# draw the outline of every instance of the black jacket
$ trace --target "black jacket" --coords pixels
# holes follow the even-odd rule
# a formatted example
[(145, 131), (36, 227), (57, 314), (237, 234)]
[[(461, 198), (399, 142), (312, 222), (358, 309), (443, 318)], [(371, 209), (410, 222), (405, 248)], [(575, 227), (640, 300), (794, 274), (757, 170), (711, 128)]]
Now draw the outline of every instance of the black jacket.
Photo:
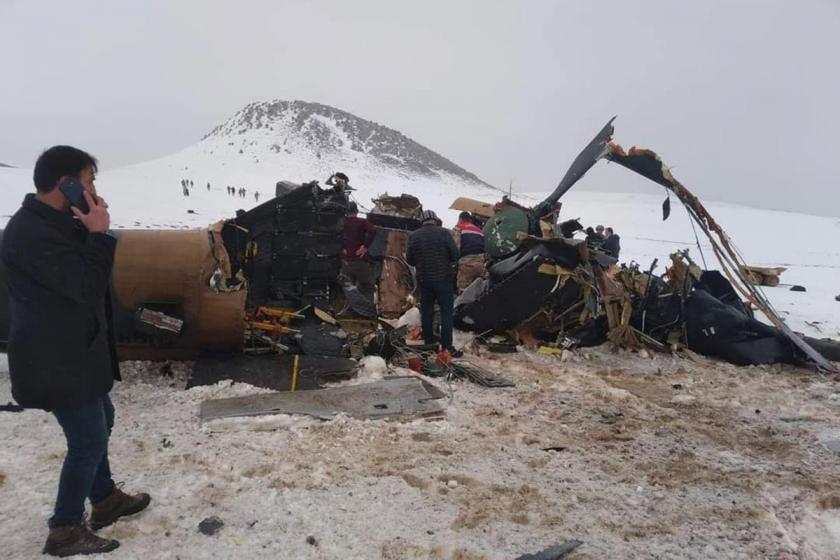
[(429, 224), (425, 224), (410, 234), (406, 254), (408, 264), (416, 267), (418, 282), (422, 284), (452, 280), (459, 257), (459, 251), (450, 232), (440, 226)]
[(612, 234), (605, 239), (602, 246), (603, 249), (617, 259), (619, 257), (620, 249), (620, 236), (616, 234)]
[(10, 301), (10, 326), (7, 349), (13, 397), (21, 406), (48, 410), (76, 405), (109, 392), (115, 379), (120, 379), (115, 344), (109, 287), (116, 243), (114, 237), (99, 233), (90, 234), (69, 214), (58, 211), (37, 200), (31, 193), (9, 222), (4, 232), (0, 254), (6, 270)]

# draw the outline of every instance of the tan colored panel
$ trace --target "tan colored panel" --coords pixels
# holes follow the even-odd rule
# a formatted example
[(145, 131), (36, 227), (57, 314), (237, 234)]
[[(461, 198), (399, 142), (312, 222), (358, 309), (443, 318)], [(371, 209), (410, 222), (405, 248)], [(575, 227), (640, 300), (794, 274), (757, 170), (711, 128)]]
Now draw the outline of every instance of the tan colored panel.
[(450, 209), (461, 211), (467, 211), (480, 217), (489, 218), (494, 215), (493, 204), (488, 203), (464, 197), (459, 197), (450, 205)]

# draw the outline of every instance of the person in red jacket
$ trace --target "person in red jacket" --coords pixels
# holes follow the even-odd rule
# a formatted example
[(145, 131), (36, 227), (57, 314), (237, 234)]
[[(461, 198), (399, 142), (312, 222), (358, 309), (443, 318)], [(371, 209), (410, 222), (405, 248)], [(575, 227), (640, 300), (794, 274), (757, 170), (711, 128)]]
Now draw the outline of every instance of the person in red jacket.
[(473, 221), (470, 212), (461, 212), (458, 222), (452, 232), (456, 245), (459, 249), (459, 255), (457, 285), (459, 293), (465, 289), (477, 278), (483, 277), (485, 273), (484, 236), (482, 230)]
[(373, 301), (377, 277), (377, 267), (371, 262), (368, 252), (376, 234), (376, 229), (367, 219), (359, 217), (356, 203), (350, 202), (345, 220), (344, 231), (344, 240), (341, 253), (342, 263), (342, 274), (355, 284), (361, 293)]

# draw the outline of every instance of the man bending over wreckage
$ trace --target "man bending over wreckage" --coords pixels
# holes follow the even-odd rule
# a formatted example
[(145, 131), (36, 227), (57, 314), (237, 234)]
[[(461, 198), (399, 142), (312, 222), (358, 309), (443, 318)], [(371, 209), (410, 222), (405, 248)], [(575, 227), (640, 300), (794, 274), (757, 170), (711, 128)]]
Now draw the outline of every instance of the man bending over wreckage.
[[(110, 220), (107, 203), (97, 195), (94, 183), (98, 164), (92, 156), (71, 146), (55, 146), (42, 153), (34, 167), (35, 194), (28, 194), (5, 229), (0, 255), (7, 271), (11, 313), (7, 351), (13, 398), (23, 407), (52, 411), (67, 439), (67, 451), (61, 471), (57, 498), (43, 552), (55, 556), (102, 553), (118, 548), (118, 541), (99, 537), (92, 532), (115, 522), (118, 518), (139, 512), (150, 504), (149, 494), (127, 495), (112, 480), (108, 456), (108, 441), (114, 422), (114, 407), (108, 395), (115, 380), (120, 378), (115, 346), (109, 284), (117, 240), (109, 234)], [(93, 504), (89, 527), (84, 521), (85, 499)]]
[(416, 267), (418, 285), (420, 294), (421, 323), (424, 342), (428, 344), (434, 343), (433, 322), (435, 302), (439, 305), (441, 317), (441, 346), (455, 357), (461, 357), (463, 353), (454, 349), (453, 338), (454, 276), (459, 258), (459, 252), (449, 231), (441, 227), (441, 223), (434, 211), (424, 210), (422, 217), (422, 226), (409, 235), (406, 257), (408, 264)]

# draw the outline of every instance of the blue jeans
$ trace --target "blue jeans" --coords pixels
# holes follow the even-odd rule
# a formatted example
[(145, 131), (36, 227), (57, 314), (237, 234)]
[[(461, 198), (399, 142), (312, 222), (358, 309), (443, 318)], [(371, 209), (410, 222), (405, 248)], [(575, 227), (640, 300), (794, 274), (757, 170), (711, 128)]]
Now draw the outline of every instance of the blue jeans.
[(108, 441), (114, 422), (114, 407), (108, 394), (77, 406), (58, 409), (52, 411), (62, 428), (67, 441), (68, 450), (62, 467), (57, 498), (53, 517), (49, 521), (50, 528), (79, 524), (83, 518), (86, 497), (94, 504), (110, 496), (114, 487), (108, 459)]
[(435, 302), (439, 305), (441, 317), (441, 344), (443, 348), (449, 350), (453, 350), (453, 319), (454, 289), (452, 279), (447, 281), (420, 283), (420, 298), (421, 324), (424, 341), (430, 344), (434, 339), (433, 329), (434, 311)]

